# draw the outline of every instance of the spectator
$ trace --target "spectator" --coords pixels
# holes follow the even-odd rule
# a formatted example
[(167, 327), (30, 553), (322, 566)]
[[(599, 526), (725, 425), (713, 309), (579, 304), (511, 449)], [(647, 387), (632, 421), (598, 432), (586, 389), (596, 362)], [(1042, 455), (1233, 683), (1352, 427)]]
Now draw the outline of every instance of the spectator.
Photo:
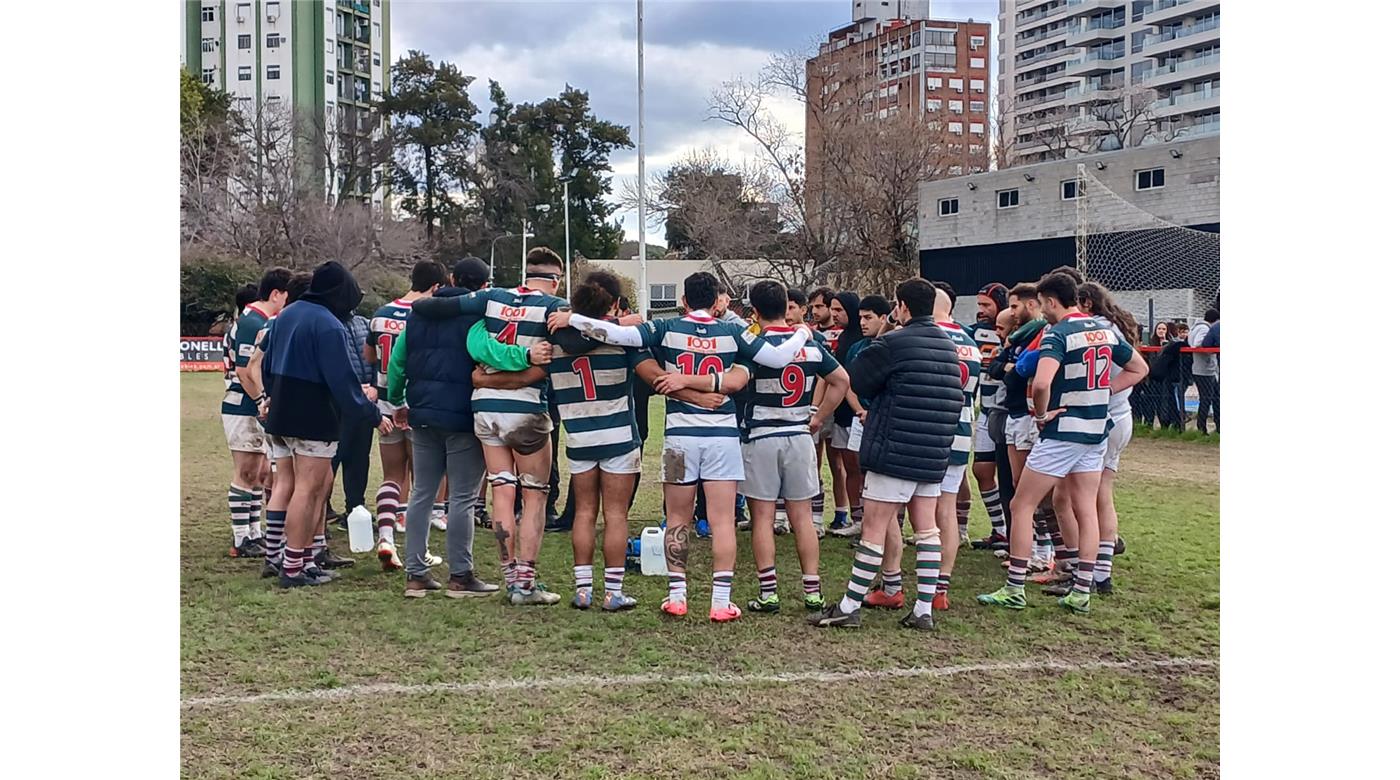
[(1156, 417), (1164, 429), (1169, 427), (1183, 430), (1182, 378), (1182, 364), (1180, 350), (1185, 343), (1180, 335), (1175, 322), (1159, 322), (1154, 330), (1153, 345), (1161, 348), (1152, 361), (1149, 372), (1150, 394), (1157, 400)]
[[(1219, 410), (1218, 357), (1216, 353), (1192, 353), (1192, 370), (1193, 378), (1198, 390), (1199, 402), (1196, 420), (1198, 430), (1202, 433), (1207, 433), (1207, 416), (1213, 409), (1217, 432), (1219, 428)], [(1214, 327), (1216, 335), (1215, 343), (1218, 347), (1218, 334), (1219, 310), (1212, 308), (1205, 312), (1203, 320), (1197, 322), (1191, 329), (1189, 335), (1189, 346), (1196, 348), (1205, 347), (1208, 335)]]
[[(364, 505), (368, 479), (370, 453), (375, 425), (361, 425), (348, 421), (341, 431), (341, 438), (335, 455), (332, 459), (332, 480), (337, 472), (341, 474), (344, 503), (344, 514), (336, 515), (327, 494), (326, 517), (343, 517), (354, 507)], [(369, 321), (359, 314), (353, 314), (345, 324), (348, 351), (352, 367), (367, 397), (373, 402), (378, 399), (374, 388), (375, 368), (364, 358), (364, 346), (369, 334)]]

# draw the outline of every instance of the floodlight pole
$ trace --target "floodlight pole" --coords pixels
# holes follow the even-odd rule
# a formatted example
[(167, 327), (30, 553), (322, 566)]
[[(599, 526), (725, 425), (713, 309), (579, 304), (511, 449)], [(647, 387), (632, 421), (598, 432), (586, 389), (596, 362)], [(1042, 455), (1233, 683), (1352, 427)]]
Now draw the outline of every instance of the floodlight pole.
[(640, 279), (640, 288), (637, 293), (640, 300), (640, 313), (643, 319), (647, 318), (649, 306), (649, 288), (647, 284), (647, 252), (645, 226), (646, 220), (644, 142), (644, 71), (643, 48), (643, 0), (637, 0), (637, 65), (638, 111), (637, 143), (638, 153), (638, 248)]

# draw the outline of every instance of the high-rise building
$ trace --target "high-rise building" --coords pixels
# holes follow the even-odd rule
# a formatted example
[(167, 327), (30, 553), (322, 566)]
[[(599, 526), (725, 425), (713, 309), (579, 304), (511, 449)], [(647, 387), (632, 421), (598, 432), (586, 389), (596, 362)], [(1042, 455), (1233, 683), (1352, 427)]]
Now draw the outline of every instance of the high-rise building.
[(1011, 165), (1219, 133), (1219, 86), (1219, 0), (999, 0), (999, 117)]
[[(182, 4), (182, 66), (205, 83), (231, 93), (235, 108), (249, 115), (261, 110), (281, 110), (296, 118), (324, 117), (325, 138), (331, 154), (351, 154), (354, 147), (365, 148), (346, 139), (367, 138), (383, 129), (370, 110), (371, 96), (381, 94), (389, 80), (389, 0), (368, 0), (364, 2), (314, 0), (189, 0)], [(357, 197), (381, 205), (384, 190), (372, 187), (369, 174), (353, 164), (340, 167), (342, 171), (360, 171), (351, 182), (345, 174), (327, 177), (326, 149), (313, 149), (302, 132), (292, 138), (294, 156), (305, 171), (320, 176), (330, 197)]]
[(810, 181), (821, 169), (821, 135), (826, 124), (823, 113), (858, 111), (854, 116), (871, 121), (912, 114), (936, 123), (949, 136), (947, 174), (956, 175), (985, 170), (988, 164), (990, 128), (987, 117), (992, 88), (989, 75), (991, 31), (988, 22), (930, 20), (928, 0), (852, 0), (852, 22), (829, 33), (817, 56), (807, 61), (806, 169)]

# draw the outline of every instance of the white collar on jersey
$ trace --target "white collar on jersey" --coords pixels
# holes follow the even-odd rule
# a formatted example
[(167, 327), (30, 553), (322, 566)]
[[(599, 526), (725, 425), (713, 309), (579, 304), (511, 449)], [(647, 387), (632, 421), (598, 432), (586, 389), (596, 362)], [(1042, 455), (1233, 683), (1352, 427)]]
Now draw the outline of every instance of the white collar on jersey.
[(716, 320), (708, 311), (700, 310), (692, 310), (686, 316), (686, 318), (700, 322), (707, 323), (715, 322)]

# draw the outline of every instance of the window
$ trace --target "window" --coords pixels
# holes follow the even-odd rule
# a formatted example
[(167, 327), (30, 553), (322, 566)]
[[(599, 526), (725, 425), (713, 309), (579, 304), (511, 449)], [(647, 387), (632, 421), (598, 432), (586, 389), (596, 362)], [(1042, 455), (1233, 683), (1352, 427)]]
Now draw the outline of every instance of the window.
[(971, 36), (971, 48), (975, 50), (985, 46), (985, 38), (982, 36)]
[(1065, 201), (1078, 199), (1082, 194), (1082, 190), (1080, 183), (1077, 179), (1070, 179), (1061, 182), (1061, 198)]
[(215, 69), (211, 68), (204, 68), (201, 73), (201, 79), (204, 84), (213, 84), (215, 80)]
[(929, 111), (940, 111), (943, 106), (943, 101), (940, 99), (928, 99), (926, 102), (926, 109)]
[(374, 40), (380, 40), (381, 34), (381, 26), (379, 22), (373, 22), (373, 28)]
[(215, 7), (211, 6), (203, 6), (201, 9), (201, 22), (213, 22), (216, 20), (215, 13)]
[(984, 80), (978, 79), (973, 79), (971, 82), (971, 89), (973, 92), (980, 93), (985, 92), (985, 84)]
[(237, 21), (241, 23), (246, 21), (250, 13), (251, 7), (251, 3), (238, 3), (236, 11), (236, 15)]
[(938, 201), (939, 216), (944, 217), (957, 214), (959, 210), (959, 202), (958, 198), (945, 198)]
[(328, 71), (325, 76), (326, 80), (326, 84), (331, 85), (335, 85), (335, 78), (332, 72)]
[(203, 38), (201, 41), (201, 51), (205, 53), (210, 53), (214, 52), (216, 43), (214, 38)]
[(950, 131), (955, 134), (962, 134), (963, 130), (963, 124), (960, 122), (950, 122), (949, 127)]
[(936, 77), (927, 79), (928, 89), (941, 89), (943, 85), (943, 81), (941, 77)]
[(237, 77), (239, 81), (248, 81), (252, 79), (251, 66), (239, 66), (238, 71), (238, 75)]
[(949, 86), (957, 92), (961, 93), (963, 90), (963, 79), (949, 79)]
[(280, 18), (280, 2), (273, 0), (273, 1), (265, 3), (265, 10), (268, 21), (275, 21)]
[(986, 67), (985, 58), (980, 58), (975, 57), (971, 59), (970, 64), (972, 69), (982, 69)]
[(926, 30), (924, 34), (924, 42), (927, 45), (944, 46), (953, 46), (955, 43), (955, 31), (947, 30)]
[(1019, 206), (1019, 189), (1012, 189), (997, 191), (998, 205), (998, 209), (1007, 209)]
[(373, 55), (373, 63), (374, 67), (381, 67), (381, 56), (377, 51)]
[(977, 135), (984, 135), (984, 123), (970, 123), (970, 133)]
[(950, 70), (956, 68), (957, 60), (957, 55), (953, 53), (928, 52), (925, 57), (925, 64), (930, 68), (946, 69)]
[(676, 284), (651, 284), (650, 289), (651, 307), (672, 307), (676, 305)]
[(970, 102), (970, 111), (976, 113), (981, 113), (985, 112), (985, 102), (975, 100)]
[(282, 36), (278, 33), (268, 33), (266, 37), (266, 48), (276, 48), (280, 47), (282, 40)]
[(1164, 168), (1157, 168), (1136, 171), (1136, 189), (1139, 191), (1164, 187)]
[(963, 113), (963, 101), (959, 100), (951, 100), (949, 102), (950, 110), (957, 115)]
[(279, 106), (282, 99), (280, 95), (272, 94), (267, 97), (268, 105), (275, 106)]
[(251, 34), (241, 34), (237, 36), (237, 49), (244, 50), (251, 48)]
[(269, 80), (280, 80), (280, 65), (273, 65), (268, 65), (266, 71), (266, 78)]

